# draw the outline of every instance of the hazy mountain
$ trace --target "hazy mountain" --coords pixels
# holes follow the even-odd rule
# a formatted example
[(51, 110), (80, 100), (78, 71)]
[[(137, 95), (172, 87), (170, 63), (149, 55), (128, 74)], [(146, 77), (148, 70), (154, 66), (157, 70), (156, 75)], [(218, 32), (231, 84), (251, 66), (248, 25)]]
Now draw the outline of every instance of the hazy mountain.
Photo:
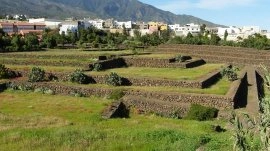
[(137, 0), (0, 0), (0, 13), (5, 14), (25, 14), (34, 17), (40, 17), (45, 16), (51, 18), (58, 18), (75, 17), (80, 18), (89, 17), (112, 18), (116, 19), (120, 21), (128, 20), (139, 21), (163, 21), (169, 23), (181, 23), (179, 24), (194, 23), (205, 24), (209, 26), (216, 25), (212, 23), (193, 16), (187, 15), (176, 15), (170, 12), (161, 10), (154, 7), (150, 5), (142, 3)]

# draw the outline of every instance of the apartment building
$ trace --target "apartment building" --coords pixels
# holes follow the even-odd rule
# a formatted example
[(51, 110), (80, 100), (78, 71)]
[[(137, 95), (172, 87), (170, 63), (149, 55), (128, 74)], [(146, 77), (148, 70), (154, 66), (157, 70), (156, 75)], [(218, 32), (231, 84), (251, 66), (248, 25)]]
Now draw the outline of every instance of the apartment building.
[(60, 25), (59, 35), (60, 34), (62, 34), (63, 33), (67, 35), (69, 32), (75, 33), (73, 32), (78, 32), (80, 28), (84, 28), (84, 23), (80, 21), (64, 21), (66, 22), (62, 22)]
[(14, 24), (12, 23), (0, 22), (0, 28), (6, 33), (11, 34), (9, 33), (14, 33)]
[(115, 28), (119, 29), (123, 29), (124, 26), (126, 29), (132, 29), (133, 25), (133, 22), (132, 21), (122, 22), (115, 21), (114, 26), (115, 24)]
[(98, 29), (103, 29), (104, 21), (100, 19), (97, 19), (93, 20), (89, 20), (87, 21), (91, 24), (89, 25), (92, 26)]
[(11, 35), (11, 34), (16, 33), (20, 33), (22, 31), (30, 31), (39, 30), (43, 31), (44, 30), (46, 25), (41, 23), (35, 23), (21, 22), (10, 23), (6, 22), (0, 22), (0, 28), (2, 28), (4, 32), (5, 32)]
[(38, 23), (45, 24), (46, 26), (46, 28), (54, 29), (59, 28), (59, 25), (64, 21), (53, 19), (39, 18), (35, 19), (29, 19), (29, 23)]
[(191, 24), (187, 24), (183, 26), (179, 25), (181, 24), (168, 25), (168, 28), (173, 31), (175, 31), (176, 36), (187, 36), (189, 32), (190, 33), (193, 35), (196, 35), (200, 33), (200, 25), (199, 25), (192, 23)]

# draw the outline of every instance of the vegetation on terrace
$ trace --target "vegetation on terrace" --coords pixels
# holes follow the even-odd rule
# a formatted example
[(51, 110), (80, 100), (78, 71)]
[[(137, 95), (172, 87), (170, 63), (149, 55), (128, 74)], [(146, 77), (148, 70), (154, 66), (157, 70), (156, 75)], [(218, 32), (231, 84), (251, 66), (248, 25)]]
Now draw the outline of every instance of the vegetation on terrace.
[(0, 93), (0, 111), (0, 147), (2, 151), (15, 150), (184, 150), (195, 150), (201, 146), (206, 150), (231, 150), (232, 146), (231, 135), (230, 131), (218, 133), (213, 130), (213, 125), (219, 125), (224, 126), (226, 122), (218, 121), (210, 121), (202, 122), (162, 118), (154, 115), (155, 114), (141, 115), (135, 114), (135, 109), (131, 114), (131, 118), (127, 119), (113, 119), (107, 120), (101, 119), (100, 113), (110, 101), (102, 98), (91, 97), (89, 98), (81, 98), (66, 96), (55, 96), (39, 94), (39, 93), (16, 92), (10, 90)]
[(144, 77), (162, 79), (182, 80), (194, 80), (208, 73), (217, 69), (221, 68), (222, 64), (206, 64), (201, 66), (193, 68), (183, 69), (185, 68), (158, 68), (138, 67), (117, 68), (107, 70), (99, 72), (93, 72), (95, 71), (87, 72), (91, 75), (101, 75), (108, 74), (111, 72), (115, 72), (124, 77)]

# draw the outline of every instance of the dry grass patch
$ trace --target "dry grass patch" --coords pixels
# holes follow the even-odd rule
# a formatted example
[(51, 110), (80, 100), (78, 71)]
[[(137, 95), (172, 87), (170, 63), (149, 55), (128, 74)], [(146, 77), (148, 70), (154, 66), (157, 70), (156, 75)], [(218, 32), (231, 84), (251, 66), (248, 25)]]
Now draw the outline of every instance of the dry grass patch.
[[(2, 131), (19, 128), (29, 129), (36, 128), (45, 128), (60, 127), (71, 124), (68, 121), (58, 117), (48, 116), (35, 115), (27, 116), (17, 116), (1, 113), (0, 114), (0, 131)], [(30, 106), (29, 106), (30, 108), (32, 107)]]

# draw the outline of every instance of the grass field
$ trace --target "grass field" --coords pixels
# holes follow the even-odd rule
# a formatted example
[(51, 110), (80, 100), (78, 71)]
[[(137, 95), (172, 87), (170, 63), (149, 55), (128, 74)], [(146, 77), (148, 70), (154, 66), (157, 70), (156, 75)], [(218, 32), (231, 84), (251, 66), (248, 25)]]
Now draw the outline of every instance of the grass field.
[(194, 151), (199, 147), (210, 151), (226, 151), (232, 149), (231, 134), (230, 130), (220, 133), (214, 132), (211, 125), (219, 124), (223, 126), (227, 124), (223, 121), (214, 121), (202, 122), (162, 118), (151, 114), (147, 115), (139, 115), (132, 113), (130, 118), (126, 119), (117, 119), (105, 120), (100, 118), (100, 113), (105, 106), (112, 101), (106, 99), (93, 97), (87, 98), (79, 98), (67, 96), (58, 96), (44, 95), (37, 93), (24, 92), (8, 90), (0, 94), (0, 151), (21, 150), (19, 151), (34, 150), (60, 150), (64, 151), (95, 150), (107, 151), (116, 150), (169, 150)]
[(97, 72), (89, 72), (89, 74), (100, 75), (104, 74), (108, 74), (111, 72), (115, 72), (121, 76), (126, 77), (147, 77), (161, 79), (183, 80), (193, 80), (206, 74), (216, 69), (222, 68), (222, 64), (206, 64), (201, 66), (193, 68), (183, 69), (185, 68), (156, 68), (138, 67), (118, 68), (106, 70), (107, 71)]

